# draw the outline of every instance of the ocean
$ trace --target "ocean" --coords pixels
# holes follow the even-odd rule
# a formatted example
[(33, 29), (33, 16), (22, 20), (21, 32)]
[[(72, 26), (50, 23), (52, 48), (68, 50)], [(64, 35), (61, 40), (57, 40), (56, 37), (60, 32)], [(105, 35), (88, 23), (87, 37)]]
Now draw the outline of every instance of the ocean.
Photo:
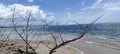
[[(99, 24), (94, 24), (94, 25), (90, 27), (88, 33), (86, 35), (87, 38), (96, 38), (105, 39), (113, 41), (120, 42), (120, 23), (97, 23)], [(47, 28), (47, 31), (51, 31), (64, 33), (71, 34), (79, 34), (83, 29), (84, 27), (85, 29), (88, 24), (81, 24), (81, 26), (79, 25), (67, 25), (55, 26), (51, 26)]]
[[(94, 25), (90, 27), (88, 33), (83, 37), (88, 38), (96, 38), (108, 40), (118, 42), (120, 42), (120, 23), (97, 23), (99, 24), (94, 24)], [(34, 34), (44, 36), (44, 35), (39, 34), (44, 32), (45, 33), (53, 32), (54, 33), (69, 34), (72, 36), (74, 36), (79, 35), (79, 34), (83, 29), (84, 27), (85, 29), (88, 24), (81, 24), (81, 26), (79, 25), (62, 25), (54, 26), (56, 25), (50, 26), (37, 26), (39, 25), (30, 26), (29, 32), (30, 30), (29, 34), (30, 32), (32, 35), (32, 31), (35, 31)], [(3, 32), (7, 34), (8, 32), (9, 34), (11, 30), (13, 30), (13, 27), (7, 27), (3, 28), (4, 27), (0, 28), (1, 35), (0, 33), (1, 37), (4, 36), (2, 33)], [(12, 34), (10, 34), (11, 38), (15, 38), (14, 37), (18, 38), (17, 34), (15, 34), (17, 33), (13, 31)], [(17, 26), (18, 31), (21, 32), (22, 32), (22, 31), (21, 27), (25, 27), (23, 26)]]

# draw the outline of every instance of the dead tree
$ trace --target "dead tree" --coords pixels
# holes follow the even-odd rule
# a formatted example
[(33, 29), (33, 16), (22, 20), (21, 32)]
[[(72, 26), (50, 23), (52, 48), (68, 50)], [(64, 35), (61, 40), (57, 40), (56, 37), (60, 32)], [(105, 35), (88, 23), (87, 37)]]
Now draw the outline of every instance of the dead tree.
[[(52, 36), (54, 40), (55, 44), (55, 46), (50, 50), (49, 54), (51, 54), (55, 52), (56, 52), (56, 50), (63, 46), (67, 45), (68, 43), (73, 42), (82, 38), (90, 29), (93, 24), (101, 18), (104, 14), (103, 14), (98, 17), (97, 18), (96, 20), (95, 20), (84, 28), (82, 27), (83, 30), (80, 32), (79, 31), (79, 36), (77, 36), (77, 37), (70, 40), (64, 41), (63, 37), (60, 35), (60, 37), (62, 41), (62, 43), (57, 44), (57, 42), (55, 36), (51, 33)], [(81, 26), (78, 22), (77, 24), (80, 26)]]
[(17, 29), (16, 24), (17, 24), (15, 16), (15, 8), (14, 8), (12, 16), (12, 23), (14, 24), (12, 24), (15, 31), (21, 39), (25, 42), (26, 46), (26, 54), (28, 54), (28, 48), (29, 46), (30, 50), (31, 48), (34, 53), (35, 54), (36, 54), (36, 52), (34, 48), (32, 47), (28, 41), (29, 35), (30, 35), (29, 32), (30, 21), (29, 23), (30, 19), (31, 15), (32, 15), (31, 10), (28, 16), (25, 17), (28, 19), (23, 19), (26, 21), (26, 25), (22, 27), (22, 32), (20, 33)]
[[(60, 38), (62, 42), (63, 43), (59, 43), (58, 45), (57, 40), (57, 39), (53, 33), (50, 33), (55, 43), (55, 46), (51, 48), (52, 47), (50, 47), (46, 44), (43, 42), (41, 42), (45, 44), (43, 45), (46, 45), (50, 50), (49, 54), (51, 54), (55, 52), (56, 52), (56, 50), (63, 46), (67, 45), (68, 43), (73, 42), (82, 38), (90, 29), (93, 24), (103, 16), (103, 14), (98, 17), (97, 18), (96, 20), (95, 20), (84, 28), (81, 29), (83, 29), (80, 33), (79, 31), (79, 36), (76, 37), (72, 39), (64, 41), (63, 37), (62, 37), (60, 32), (59, 35), (60, 33)], [(21, 39), (25, 42), (26, 46), (26, 54), (28, 53), (28, 47), (30, 47), (32, 49), (35, 54), (36, 54), (36, 52), (34, 48), (32, 47), (28, 41), (29, 35), (28, 36), (29, 31), (29, 27), (30, 23), (29, 25), (30, 21), (30, 18), (32, 13), (30, 11), (30, 14), (25, 18), (28, 18), (24, 20), (26, 20), (26, 24), (24, 28), (22, 28), (23, 32), (21, 33), (18, 31), (16, 26), (17, 22), (15, 22), (16, 18), (15, 20), (15, 8), (12, 15), (12, 20), (14, 29), (17, 34), (18, 34), (20, 38), (23, 38)], [(43, 21), (45, 24), (45, 26), (49, 26), (49, 24), (45, 21), (47, 20), (43, 20)], [(77, 25), (82, 26), (78, 23), (75, 24), (79, 24)], [(40, 42), (38, 45), (39, 47)], [(24, 38), (24, 36), (25, 36), (25, 37)], [(33, 35), (33, 37), (34, 37), (34, 36)]]
[[(7, 21), (1, 23), (3, 23), (3, 24), (1, 28), (0, 29), (0, 47), (3, 43), (4, 45), (6, 41), (6, 44), (8, 40), (9, 42), (9, 36), (12, 34), (13, 30), (14, 29), (8, 30), (10, 29), (6, 27), (8, 26), (5, 25), (7, 25)], [(1, 22), (3, 19), (4, 21), (3, 17), (0, 17)]]

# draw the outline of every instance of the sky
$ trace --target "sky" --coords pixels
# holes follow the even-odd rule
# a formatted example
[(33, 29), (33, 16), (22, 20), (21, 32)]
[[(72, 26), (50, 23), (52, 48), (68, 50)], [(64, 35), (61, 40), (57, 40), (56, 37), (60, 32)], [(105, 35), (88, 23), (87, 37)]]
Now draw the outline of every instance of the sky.
[(25, 21), (21, 19), (24, 18), (29, 15), (30, 11), (32, 13), (31, 20), (32, 23), (34, 24), (39, 23), (37, 24), (42, 23), (42, 21), (46, 20), (46, 23), (51, 23), (53, 21), (57, 22), (55, 23), (66, 24), (76, 24), (75, 21), (81, 24), (81, 23), (84, 24), (93, 22), (94, 20), (102, 14), (104, 13), (104, 15), (96, 22), (99, 23), (120, 23), (120, 0), (0, 0), (0, 18), (1, 16), (4, 20), (1, 20), (0, 22), (5, 22), (5, 20), (8, 20), (7, 22), (10, 22), (10, 18), (11, 18), (14, 8), (15, 8), (15, 18), (18, 19), (19, 24), (25, 24)]

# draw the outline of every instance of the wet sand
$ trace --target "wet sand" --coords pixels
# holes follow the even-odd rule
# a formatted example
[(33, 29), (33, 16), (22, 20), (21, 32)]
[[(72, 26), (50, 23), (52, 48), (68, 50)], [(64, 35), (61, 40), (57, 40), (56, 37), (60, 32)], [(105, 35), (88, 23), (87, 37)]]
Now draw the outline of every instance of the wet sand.
[(75, 42), (70, 43), (70, 45), (82, 51), (83, 53), (81, 54), (120, 54), (120, 43), (118, 43), (110, 41), (99, 39), (82, 39), (80, 40), (79, 40)]

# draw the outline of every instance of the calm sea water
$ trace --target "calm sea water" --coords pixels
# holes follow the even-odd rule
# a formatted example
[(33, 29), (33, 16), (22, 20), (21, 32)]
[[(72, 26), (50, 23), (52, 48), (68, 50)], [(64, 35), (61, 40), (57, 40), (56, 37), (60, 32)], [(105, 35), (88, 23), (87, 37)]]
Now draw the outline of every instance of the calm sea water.
[[(120, 42), (120, 23), (104, 23), (104, 24), (94, 24), (93, 26), (89, 28), (89, 30), (88, 33), (86, 35), (87, 38), (100, 38), (100, 39), (107, 39), (107, 40), (117, 41), (117, 42)], [(51, 26), (47, 28), (47, 31), (62, 32), (62, 33), (69, 33), (69, 34), (79, 34), (80, 31), (82, 31), (84, 27), (85, 28), (87, 25), (86, 24), (82, 24), (81, 26), (80, 25), (62, 25), (62, 26)], [(82, 26), (82, 27), (81, 27)]]
[[(96, 38), (105, 39), (113, 41), (120, 42), (120, 23), (103, 23), (105, 24), (101, 23), (103, 24), (96, 24), (91, 27), (90, 28), (88, 32), (85, 37), (88, 38)], [(79, 34), (83, 29), (84, 28), (88, 25), (86, 24), (82, 24), (82, 28), (80, 25), (67, 25), (53, 26), (46, 27), (38, 26), (32, 26), (29, 30), (31, 31), (29, 33), (33, 34), (31, 33), (38, 35), (39, 33), (42, 37), (43, 36), (47, 37), (47, 34), (46, 36), (42, 34), (42, 33), (46, 32), (44, 33), (48, 32), (47, 33), (51, 32), (58, 33), (67, 34), (71, 34), (71, 36), (75, 36)], [(6, 28), (0, 28), (1, 35), (1, 37), (3, 33), (8, 33), (14, 28), (7, 28), (7, 30), (5, 31)], [(12, 38), (19, 38), (15, 32), (13, 31), (11, 35), (10, 33), (11, 37)], [(18, 31), (21, 32), (22, 32), (21, 27), (22, 26), (18, 27)], [(33, 31), (35, 32), (32, 32)]]

